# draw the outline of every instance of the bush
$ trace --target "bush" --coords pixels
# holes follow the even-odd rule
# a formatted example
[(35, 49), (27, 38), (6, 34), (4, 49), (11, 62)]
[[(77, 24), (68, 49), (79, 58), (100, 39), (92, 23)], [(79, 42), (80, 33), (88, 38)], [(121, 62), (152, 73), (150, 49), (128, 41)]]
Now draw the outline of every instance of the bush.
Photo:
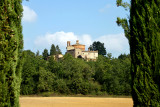
[(55, 81), (53, 85), (53, 87), (54, 91), (60, 93), (65, 94), (63, 93), (68, 94), (69, 93), (69, 89), (67, 85), (66, 86), (66, 82), (62, 79), (59, 79)]

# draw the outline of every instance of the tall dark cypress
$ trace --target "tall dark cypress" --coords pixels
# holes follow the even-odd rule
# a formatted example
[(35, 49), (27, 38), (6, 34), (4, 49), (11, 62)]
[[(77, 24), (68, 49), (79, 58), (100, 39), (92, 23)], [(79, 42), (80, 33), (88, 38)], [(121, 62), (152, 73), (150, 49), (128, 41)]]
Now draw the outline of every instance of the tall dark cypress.
[(132, 95), (134, 103), (134, 107), (159, 107), (160, 105), (160, 0), (131, 0), (130, 21), (130, 51), (132, 62), (132, 66), (131, 70), (132, 74)]
[(58, 45), (56, 45), (56, 53), (58, 54), (62, 54), (62, 53)]
[(51, 46), (50, 53), (50, 57), (52, 55), (56, 55), (57, 54), (55, 45), (53, 43)]
[(20, 0), (0, 0), (0, 107), (19, 107), (19, 99), (20, 89), (21, 77), (20, 79), (21, 71), (21, 67), (22, 61), (20, 60), (21, 52), (21, 51), (23, 47), (23, 41), (22, 30), (21, 21), (23, 9), (22, 6), (22, 1)]
[(47, 60), (49, 55), (48, 52), (47, 48), (46, 50), (45, 48), (42, 54), (43, 56), (44, 61), (45, 60)]

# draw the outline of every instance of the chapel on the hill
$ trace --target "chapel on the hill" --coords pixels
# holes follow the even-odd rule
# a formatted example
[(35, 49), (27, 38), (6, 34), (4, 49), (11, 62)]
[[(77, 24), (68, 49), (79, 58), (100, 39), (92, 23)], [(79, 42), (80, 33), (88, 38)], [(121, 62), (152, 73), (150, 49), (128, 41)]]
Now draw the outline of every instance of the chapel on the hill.
[(67, 52), (65, 53), (69, 53), (75, 58), (82, 58), (88, 61), (91, 60), (95, 61), (98, 57), (98, 51), (91, 51), (88, 47), (88, 51), (85, 51), (85, 45), (81, 44), (79, 44), (79, 39), (78, 41), (77, 39), (76, 44), (71, 45), (71, 42), (69, 41), (67, 41), (67, 48), (66, 46)]

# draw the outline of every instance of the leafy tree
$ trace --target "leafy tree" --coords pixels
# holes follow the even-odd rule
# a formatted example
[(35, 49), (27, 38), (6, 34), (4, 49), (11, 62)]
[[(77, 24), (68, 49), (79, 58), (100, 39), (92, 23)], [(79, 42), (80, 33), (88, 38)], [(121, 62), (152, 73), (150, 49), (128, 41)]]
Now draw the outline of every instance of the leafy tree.
[(25, 56), (23, 67), (22, 72), (22, 77), (21, 90), (21, 94), (27, 95), (30, 94), (35, 94), (36, 92), (36, 87), (38, 78), (38, 74), (36, 68), (37, 70), (36, 66), (37, 68), (36, 64), (37, 66), (36, 61), (37, 61), (34, 53), (29, 50), (23, 52)]
[(46, 50), (45, 48), (42, 54), (43, 56), (44, 61), (45, 60), (47, 60), (48, 56), (49, 56), (47, 48)]
[(0, 106), (3, 107), (19, 107), (19, 95), (20, 91), (21, 75), (21, 66), (22, 61), (19, 61), (21, 56), (21, 51), (23, 47), (23, 43), (22, 28), (21, 24), (22, 14), (23, 9), (22, 6), (22, 1), (20, 0), (0, 0)]
[[(129, 19), (125, 18), (123, 18), (117, 17), (117, 25), (122, 27), (124, 30), (125, 36), (129, 41), (130, 43), (130, 28)], [(125, 8), (126, 11), (130, 10), (130, 4), (126, 2), (124, 2), (121, 0), (117, 0), (117, 6), (121, 6)]]
[(112, 69), (112, 76), (114, 80), (111, 81), (113, 81), (113, 85), (115, 85), (111, 88), (115, 87), (113, 88), (115, 89), (111, 90), (112, 93), (120, 95), (131, 95), (131, 72), (130, 74), (131, 61), (129, 55), (125, 55), (125, 53), (123, 57), (121, 57), (122, 55), (119, 56), (120, 58), (117, 59), (117, 58), (112, 59), (111, 64), (113, 66)]
[(49, 91), (49, 92), (53, 91), (53, 85), (55, 77), (54, 73), (52, 73), (48, 71), (44, 70), (46, 69), (42, 67), (39, 67), (39, 69), (38, 76), (39, 74), (38, 78), (37, 91), (38, 93), (45, 92)]
[(30, 94), (34, 94), (42, 92), (49, 91), (53, 90), (52, 86), (54, 81), (53, 82), (54, 78), (54, 74), (48, 71), (47, 70), (47, 64), (45, 60), (43, 60), (41, 56), (37, 56), (32, 52), (29, 50), (25, 50), (27, 51), (23, 51), (24, 55), (25, 55), (23, 69), (22, 77), (21, 90), (21, 94), (26, 95)]
[(95, 74), (94, 76), (95, 80), (99, 82), (102, 87), (101, 86), (101, 91), (103, 92), (107, 92), (108, 94), (115, 95), (131, 95), (131, 88), (130, 86), (131, 82), (130, 65), (130, 57), (127, 55), (121, 59), (113, 58), (112, 59), (110, 54), (107, 54), (107, 56), (102, 56), (100, 55), (98, 59), (95, 63)]
[(25, 56), (24, 60), (22, 77), (21, 90), (21, 94), (26, 94), (24, 95), (33, 94), (39, 94), (43, 92), (50, 92), (54, 91), (55, 93), (68, 94), (100, 94), (105, 93), (117, 95), (130, 95), (131, 88), (130, 85), (131, 81), (130, 76), (131, 78), (130, 71), (130, 56), (125, 54), (120, 55), (118, 58), (112, 58), (111, 54), (107, 54), (107, 56), (102, 56), (101, 54), (96, 62), (93, 61), (87, 62), (83, 60), (73, 58), (71, 54), (66, 54), (62, 60), (58, 62), (53, 59), (53, 56), (50, 57), (48, 61), (44, 60), (41, 56), (36, 56), (35, 53), (34, 53), (29, 50), (25, 50), (27, 51), (22, 51)]
[(63, 79), (57, 79), (54, 83), (53, 85), (54, 91), (59, 93), (66, 94), (70, 93), (69, 90), (68, 85), (67, 87), (67, 82)]
[(130, 58), (130, 55), (122, 54), (118, 56), (118, 59), (123, 60), (127, 58)]
[[(159, 6), (160, 1), (158, 0), (157, 1), (153, 0), (147, 0), (143, 1), (137, 0), (131, 0), (130, 21), (129, 26), (124, 26), (128, 24), (123, 22), (126, 22), (121, 20), (119, 22), (124, 29), (126, 37), (128, 38), (130, 45), (130, 52), (132, 61), (131, 62), (132, 82), (132, 95), (134, 102), (134, 106), (137, 107), (145, 106), (146, 107), (153, 106), (155, 107), (160, 106), (160, 89), (159, 80), (160, 76), (159, 72), (160, 68), (160, 61), (159, 63), (160, 57), (160, 30), (159, 32), (160, 22), (159, 12), (160, 4)], [(123, 3), (122, 0), (116, 0), (120, 3)], [(125, 32), (128, 31), (127, 33)]]
[(64, 74), (63, 79), (65, 79), (67, 83), (67, 85), (72, 93), (79, 94), (85, 94), (93, 92), (91, 91), (97, 92), (97, 90), (99, 90), (98, 84), (93, 82), (92, 79), (93, 81), (93, 76), (94, 72), (92, 72), (92, 70), (90, 66), (84, 61), (80, 59), (76, 59), (71, 56), (73, 55), (67, 54), (64, 57), (63, 61), (62, 59), (63, 70)]
[(99, 82), (102, 86), (102, 91), (110, 92), (109, 91), (110, 87), (111, 89), (112, 91), (112, 88), (110, 86), (110, 84), (113, 84), (111, 82), (113, 81), (111, 80), (113, 75), (112, 74), (112, 66), (110, 62), (110, 59), (105, 57), (105, 56), (100, 55), (98, 58), (97, 62), (96, 60), (95, 69), (95, 77), (94, 75), (95, 80)]
[(56, 47), (56, 53), (58, 54), (62, 54), (62, 53), (58, 45)]
[(56, 55), (57, 53), (56, 48), (54, 44), (51, 45), (50, 53), (50, 57), (52, 55)]
[(96, 42), (97, 41), (93, 42), (93, 43), (89, 48), (91, 49), (89, 50), (96, 51), (98, 50), (98, 54), (101, 55), (106, 55), (106, 48), (104, 47), (104, 43), (102, 43), (98, 41)]
[(53, 73), (57, 76), (58, 79), (59, 75), (61, 78), (61, 74), (60, 74), (62, 71), (62, 67), (61, 63), (60, 63), (53, 59), (55, 58), (52, 56), (51, 56), (48, 61), (47, 67), (48, 71), (52, 72)]

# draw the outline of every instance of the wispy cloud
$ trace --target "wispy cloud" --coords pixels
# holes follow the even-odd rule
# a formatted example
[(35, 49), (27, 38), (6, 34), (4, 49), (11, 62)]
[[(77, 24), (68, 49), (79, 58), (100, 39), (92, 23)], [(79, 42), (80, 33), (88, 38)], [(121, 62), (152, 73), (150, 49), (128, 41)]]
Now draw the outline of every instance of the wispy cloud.
[(24, 6), (23, 4), (23, 8), (24, 12), (23, 10), (23, 16), (22, 20), (25, 22), (33, 22), (37, 19), (37, 15), (35, 11), (27, 6)]
[(108, 4), (103, 7), (104, 8), (99, 9), (99, 12), (102, 13), (107, 12), (108, 9), (112, 7), (110, 6), (112, 5)]
[(63, 54), (66, 50), (67, 41), (71, 41), (71, 44), (74, 44), (76, 41), (77, 40), (81, 41), (79, 42), (86, 45), (86, 49), (95, 41), (99, 41), (105, 44), (106, 49), (108, 53), (112, 53), (113, 55), (113, 56), (117, 57), (119, 54), (124, 53), (129, 53), (129, 48), (128, 41), (125, 37), (123, 33), (122, 34), (106, 35), (101, 36), (96, 38), (95, 39), (91, 38), (91, 36), (87, 34), (81, 35), (77, 35), (72, 32), (66, 32), (60, 31), (62, 32), (58, 32), (51, 34), (53, 33), (46, 33), (45, 35), (41, 36), (38, 37), (34, 42), (37, 48), (37, 49), (42, 50), (45, 48), (51, 49), (50, 48), (51, 44), (59, 45), (62, 50)]

